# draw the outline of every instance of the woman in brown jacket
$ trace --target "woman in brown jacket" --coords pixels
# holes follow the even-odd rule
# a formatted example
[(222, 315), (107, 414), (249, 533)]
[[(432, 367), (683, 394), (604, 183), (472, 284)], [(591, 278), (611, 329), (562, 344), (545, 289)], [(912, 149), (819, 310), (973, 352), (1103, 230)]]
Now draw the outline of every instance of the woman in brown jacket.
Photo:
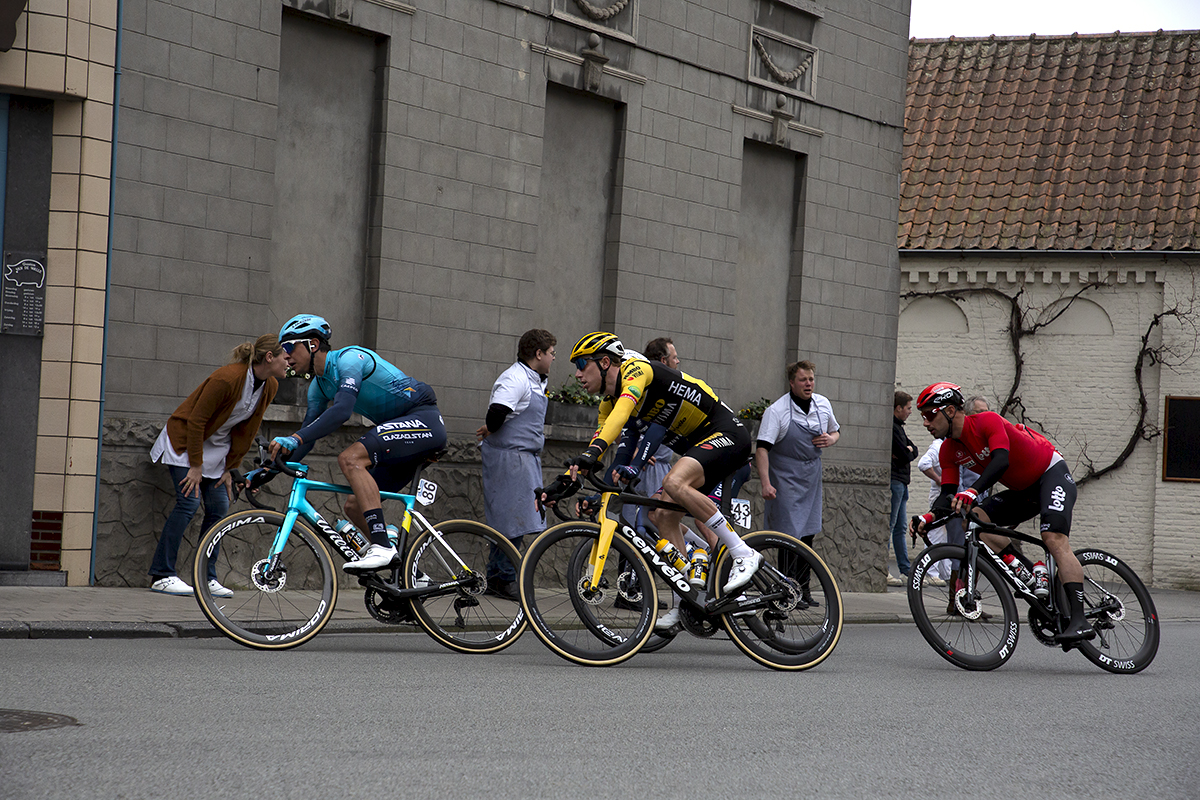
[[(173, 413), (151, 450), (152, 460), (167, 465), (176, 489), (176, 503), (164, 526), (149, 572), (152, 591), (175, 595), (192, 595), (194, 589), (177, 576), (175, 566), (181, 538), (203, 499), (205, 510), (202, 533), (227, 513), (230, 501), (231, 470), (240, 464), (255, 437), (264, 414), (278, 388), (278, 382), (286, 373), (287, 363), (277, 337), (265, 334), (252, 343), (247, 341), (233, 350), (232, 363), (213, 372)], [(221, 585), (213, 573), (208, 575), (212, 596), (229, 597), (233, 593)]]

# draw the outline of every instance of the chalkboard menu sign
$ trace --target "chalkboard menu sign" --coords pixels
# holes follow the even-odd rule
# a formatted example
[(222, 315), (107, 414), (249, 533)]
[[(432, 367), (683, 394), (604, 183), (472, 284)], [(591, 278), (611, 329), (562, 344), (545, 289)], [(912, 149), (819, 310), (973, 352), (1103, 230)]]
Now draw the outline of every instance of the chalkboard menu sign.
[(0, 277), (0, 333), (22, 335), (41, 336), (43, 332), (45, 313), (46, 254), (15, 251), (5, 251), (3, 267)]
[(1164, 449), (1163, 480), (1200, 481), (1200, 398), (1167, 396), (1165, 401), (1164, 424)]

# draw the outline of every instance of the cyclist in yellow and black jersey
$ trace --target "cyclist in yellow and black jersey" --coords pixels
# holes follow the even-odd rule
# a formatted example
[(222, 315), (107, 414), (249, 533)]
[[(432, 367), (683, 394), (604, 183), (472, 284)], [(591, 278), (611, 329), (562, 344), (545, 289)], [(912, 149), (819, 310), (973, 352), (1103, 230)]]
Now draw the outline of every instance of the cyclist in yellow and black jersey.
[[(569, 472), (542, 495), (543, 502), (554, 502), (579, 475), (599, 469), (602, 455), (632, 417), (659, 424), (669, 430), (664, 443), (681, 456), (663, 479), (664, 494), (717, 534), (735, 559), (724, 592), (732, 592), (746, 584), (761, 564), (762, 556), (744, 543), (707, 494), (724, 479), (746, 463), (752, 446), (748, 431), (705, 382), (662, 364), (638, 358), (627, 359), (623, 345), (613, 333), (596, 332), (581, 338), (571, 353), (577, 379), (589, 393), (602, 395), (596, 433), (584, 453), (572, 460)], [(660, 533), (682, 552), (686, 552), (681, 523), (683, 512), (656, 509), (651, 516)], [(655, 627), (670, 627), (678, 618), (677, 607), (663, 616)]]

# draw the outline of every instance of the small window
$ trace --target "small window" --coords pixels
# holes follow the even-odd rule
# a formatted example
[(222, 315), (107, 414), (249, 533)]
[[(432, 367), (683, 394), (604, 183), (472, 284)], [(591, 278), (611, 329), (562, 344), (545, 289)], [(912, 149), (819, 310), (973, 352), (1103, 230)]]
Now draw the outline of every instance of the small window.
[(1165, 401), (1163, 481), (1200, 481), (1200, 398), (1167, 396)]

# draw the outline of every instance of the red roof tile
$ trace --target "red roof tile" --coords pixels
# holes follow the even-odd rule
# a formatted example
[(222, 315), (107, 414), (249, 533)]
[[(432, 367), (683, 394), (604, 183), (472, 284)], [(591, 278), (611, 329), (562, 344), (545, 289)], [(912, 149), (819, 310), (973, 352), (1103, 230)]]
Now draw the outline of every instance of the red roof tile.
[(901, 249), (1200, 251), (1200, 31), (1158, 33), (911, 41), (898, 243)]

